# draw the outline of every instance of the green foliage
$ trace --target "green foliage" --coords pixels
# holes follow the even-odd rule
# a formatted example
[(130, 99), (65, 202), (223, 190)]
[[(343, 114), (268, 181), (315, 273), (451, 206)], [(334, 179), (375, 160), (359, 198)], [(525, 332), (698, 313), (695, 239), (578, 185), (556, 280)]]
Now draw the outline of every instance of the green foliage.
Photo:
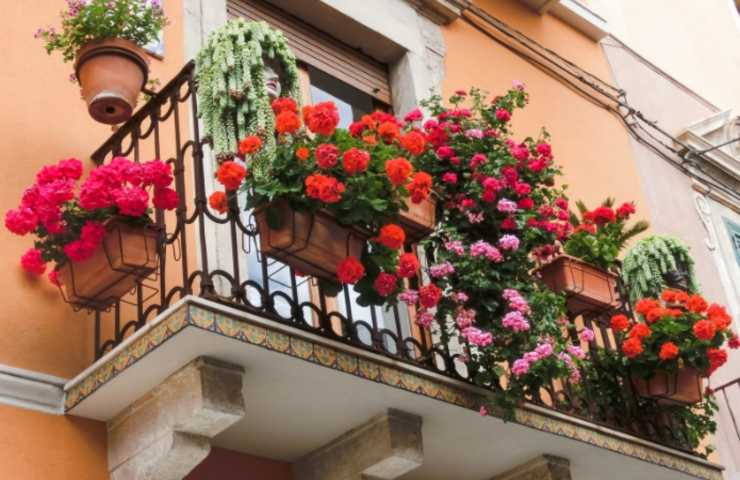
[(82, 0), (70, 0), (68, 4), (68, 9), (61, 12), (62, 25), (61, 34), (51, 27), (46, 29), (40, 28), (35, 36), (46, 41), (46, 52), (60, 51), (65, 62), (74, 60), (77, 50), (91, 42), (111, 38), (122, 38), (143, 46), (157, 39), (162, 28), (167, 24), (167, 20), (158, 1), (147, 2), (142, 0), (90, 0), (86, 3)]
[(295, 56), (289, 48), (283, 33), (273, 29), (264, 22), (250, 22), (236, 18), (210, 34), (205, 46), (196, 57), (197, 67), (199, 114), (203, 121), (205, 132), (211, 139), (213, 149), (218, 159), (228, 159), (235, 155), (239, 140), (251, 134), (259, 134), (265, 144), (260, 154), (254, 158), (251, 167), (253, 176), (267, 177), (275, 147), (274, 131), (275, 121), (266, 87), (264, 71), (266, 62), (277, 62), (282, 69), (281, 81), (282, 89), (281, 95), (296, 99), (300, 98), (298, 73)]
[(637, 221), (631, 226), (627, 227), (627, 221), (634, 212), (634, 206), (630, 203), (625, 203), (617, 209), (613, 209), (614, 199), (608, 197), (601, 205), (591, 212), (582, 201), (576, 202), (578, 214), (571, 212), (570, 216), (571, 222), (575, 228), (574, 232), (564, 245), (564, 250), (568, 254), (605, 269), (611, 269), (617, 261), (619, 255), (630, 239), (647, 230), (650, 225), (645, 221)]
[(623, 279), (629, 290), (630, 300), (634, 302), (640, 298), (657, 297), (665, 287), (664, 274), (684, 269), (687, 274), (687, 287), (690, 292), (699, 291), (694, 271), (694, 262), (689, 253), (688, 247), (678, 239), (666, 236), (650, 236), (636, 243), (625, 256), (622, 268)]

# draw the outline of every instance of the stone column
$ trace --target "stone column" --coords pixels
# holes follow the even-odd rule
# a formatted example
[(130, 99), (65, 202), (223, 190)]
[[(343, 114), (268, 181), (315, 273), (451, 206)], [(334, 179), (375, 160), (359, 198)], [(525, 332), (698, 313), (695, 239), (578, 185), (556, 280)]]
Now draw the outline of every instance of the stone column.
[(570, 467), (569, 460), (563, 458), (545, 454), (535, 458), (506, 472), (492, 478), (491, 480), (571, 480)]
[(210, 442), (212, 438), (232, 425), (244, 416), (245, 410), (242, 389), (244, 368), (207, 358), (198, 358), (181, 369), (128, 407), (108, 423), (108, 462), (111, 480), (181, 480), (210, 453)]
[(302, 458), (293, 465), (293, 479), (298, 480), (359, 480), (365, 478), (389, 480), (396, 479), (420, 466), (423, 460), (422, 434), (421, 429), (422, 421), (420, 417), (390, 408), (386, 413), (373, 418), (367, 422), (347, 432), (324, 446)]

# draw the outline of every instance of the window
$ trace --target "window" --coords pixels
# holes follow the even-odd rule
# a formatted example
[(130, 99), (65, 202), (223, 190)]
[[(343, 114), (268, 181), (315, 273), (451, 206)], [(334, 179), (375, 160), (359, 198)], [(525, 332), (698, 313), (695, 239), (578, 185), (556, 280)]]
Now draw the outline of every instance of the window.
[(733, 250), (738, 267), (740, 267), (740, 225), (726, 218), (723, 218), (726, 227), (730, 238), (730, 243)]

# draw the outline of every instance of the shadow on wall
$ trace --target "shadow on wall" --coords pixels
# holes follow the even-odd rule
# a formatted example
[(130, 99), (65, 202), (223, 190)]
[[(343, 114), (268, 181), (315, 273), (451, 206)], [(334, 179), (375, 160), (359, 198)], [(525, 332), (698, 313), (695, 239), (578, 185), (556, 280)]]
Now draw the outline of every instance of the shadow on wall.
[(249, 478), (279, 480), (292, 480), (291, 465), (288, 463), (250, 455), (230, 450), (213, 447), (209, 456), (188, 475), (184, 480), (210, 480), (214, 479), (225, 480), (236, 480)]

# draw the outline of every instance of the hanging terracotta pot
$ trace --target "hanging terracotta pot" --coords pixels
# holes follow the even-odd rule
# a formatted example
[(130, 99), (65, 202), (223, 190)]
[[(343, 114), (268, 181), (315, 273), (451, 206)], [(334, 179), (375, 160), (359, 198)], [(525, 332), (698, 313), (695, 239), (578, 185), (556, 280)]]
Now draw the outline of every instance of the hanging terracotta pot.
[(132, 290), (138, 281), (148, 276), (155, 271), (158, 265), (158, 244), (159, 234), (155, 227), (147, 226), (132, 226), (119, 219), (113, 219), (106, 224), (106, 232), (102, 244), (91, 257), (83, 261), (64, 263), (59, 270), (59, 277), (65, 300), (79, 307), (95, 309), (105, 309)]
[(560, 256), (550, 263), (535, 270), (534, 274), (540, 277), (543, 282), (552, 290), (559, 293), (565, 293), (567, 297), (566, 304), (568, 312), (573, 316), (587, 312), (600, 313), (619, 306), (619, 297), (617, 291), (617, 275), (578, 259), (567, 256)]
[(279, 260), (292, 267), (300, 273), (332, 281), (337, 281), (336, 272), (337, 267), (347, 256), (353, 256), (359, 259), (369, 236), (368, 232), (356, 228), (340, 225), (332, 214), (322, 211), (314, 213), (293, 210), (286, 201), (280, 201), (255, 209), (254, 213), (259, 232), (261, 250), (264, 255)]
[(408, 210), (400, 212), (400, 226), (405, 230), (407, 243), (414, 243), (428, 236), (433, 232), (436, 221), (436, 201), (427, 199), (419, 203), (412, 203), (409, 198), (406, 203)]
[(146, 85), (148, 74), (148, 65), (145, 51), (133, 42), (117, 38), (88, 43), (78, 50), (75, 65), (75, 73), (81, 87), (82, 96), (87, 104), (89, 113), (96, 121), (107, 124), (116, 124), (124, 122), (130, 118), (136, 106), (139, 94)]
[(680, 368), (674, 372), (668, 372), (660, 370), (655, 372), (654, 376), (646, 379), (636, 375), (631, 375), (631, 382), (637, 394), (643, 397), (656, 399), (659, 403), (669, 405), (689, 405), (701, 402), (703, 393), (702, 384), (702, 379), (698, 371), (692, 368)]

